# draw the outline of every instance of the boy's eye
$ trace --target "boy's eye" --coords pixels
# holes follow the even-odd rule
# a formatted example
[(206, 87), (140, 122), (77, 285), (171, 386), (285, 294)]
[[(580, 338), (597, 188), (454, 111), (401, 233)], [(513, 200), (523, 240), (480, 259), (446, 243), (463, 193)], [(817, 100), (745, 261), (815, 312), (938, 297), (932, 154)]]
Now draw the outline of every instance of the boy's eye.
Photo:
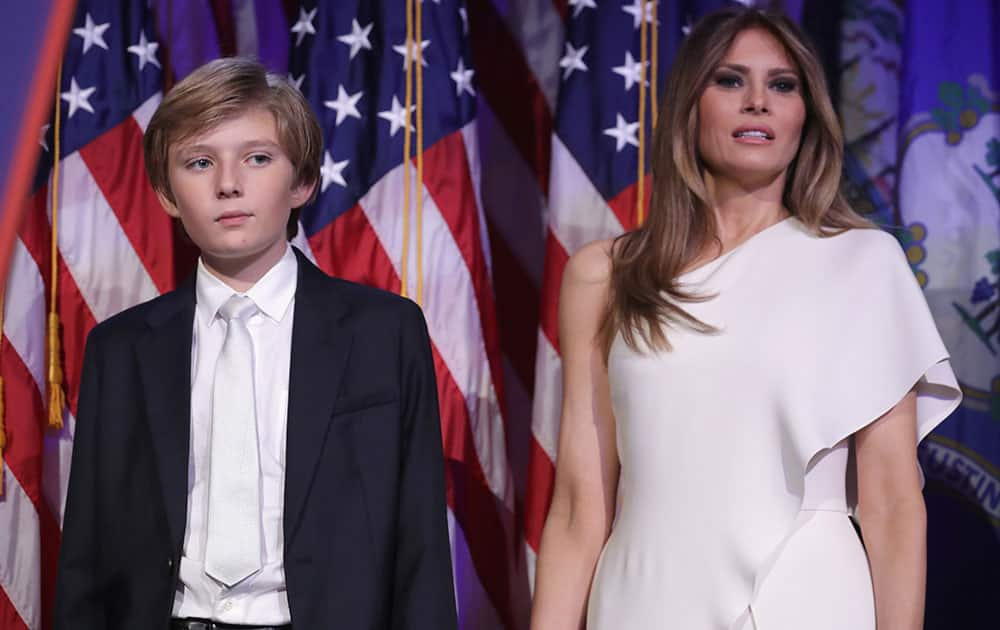
[(249, 157), (249, 161), (252, 165), (259, 166), (265, 165), (271, 162), (272, 158), (268, 155), (264, 154), (254, 154)]
[(771, 83), (771, 87), (780, 92), (792, 92), (796, 90), (798, 86), (797, 80), (784, 78), (782, 79), (778, 79)]
[(211, 161), (206, 158), (197, 158), (188, 162), (186, 166), (191, 169), (198, 170), (204, 170), (211, 166)]
[(734, 74), (725, 73), (716, 75), (715, 79), (715, 84), (724, 87), (729, 88), (740, 87), (742, 84), (742, 80), (739, 76)]

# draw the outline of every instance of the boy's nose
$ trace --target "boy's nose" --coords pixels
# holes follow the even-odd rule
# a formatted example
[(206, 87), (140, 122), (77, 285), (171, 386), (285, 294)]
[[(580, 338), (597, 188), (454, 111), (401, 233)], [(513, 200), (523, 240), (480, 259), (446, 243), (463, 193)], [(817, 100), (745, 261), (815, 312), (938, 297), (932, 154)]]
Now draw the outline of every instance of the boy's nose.
[(217, 176), (216, 186), (217, 188), (217, 198), (221, 199), (225, 199), (242, 196), (242, 188), (237, 170), (221, 164)]
[(217, 192), (217, 199), (225, 199), (239, 197), (242, 195), (240, 187), (234, 183), (227, 183), (219, 186)]

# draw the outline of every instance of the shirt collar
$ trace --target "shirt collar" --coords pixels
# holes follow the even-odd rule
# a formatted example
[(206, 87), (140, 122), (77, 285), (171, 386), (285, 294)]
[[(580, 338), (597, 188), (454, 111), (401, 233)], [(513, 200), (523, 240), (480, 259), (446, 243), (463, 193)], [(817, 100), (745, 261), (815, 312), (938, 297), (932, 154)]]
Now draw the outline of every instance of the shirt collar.
[[(285, 252), (281, 259), (246, 292), (239, 294), (250, 297), (264, 315), (277, 322), (283, 319), (294, 297), (297, 286), (298, 261), (291, 247), (287, 245)], [(199, 256), (196, 274), (196, 309), (199, 317), (204, 325), (211, 325), (220, 307), (236, 292), (208, 270)]]

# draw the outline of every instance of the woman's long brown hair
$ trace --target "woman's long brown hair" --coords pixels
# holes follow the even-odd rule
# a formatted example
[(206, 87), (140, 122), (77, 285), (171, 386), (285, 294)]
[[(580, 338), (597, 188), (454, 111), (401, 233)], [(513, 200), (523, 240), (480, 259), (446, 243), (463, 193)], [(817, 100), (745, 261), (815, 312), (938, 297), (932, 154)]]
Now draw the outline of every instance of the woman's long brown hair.
[(737, 34), (756, 27), (770, 34), (781, 44), (800, 71), (806, 114), (799, 150), (788, 171), (782, 203), (815, 234), (830, 235), (852, 228), (873, 227), (870, 223), (853, 211), (840, 192), (844, 140), (817, 55), (799, 28), (785, 16), (755, 9), (732, 8), (713, 13), (703, 18), (683, 41), (670, 71), (661, 102), (661, 114), (654, 133), (651, 157), (652, 183), (648, 220), (640, 227), (617, 238), (611, 250), (610, 302), (598, 334), (606, 356), (619, 331), (628, 347), (640, 352), (639, 339), (652, 350), (670, 350), (665, 328), (680, 325), (706, 334), (714, 330), (679, 306), (712, 298), (683, 291), (677, 283), (678, 276), (689, 267), (712, 241), (717, 241), (717, 229), (697, 149), (698, 127), (698, 100)]

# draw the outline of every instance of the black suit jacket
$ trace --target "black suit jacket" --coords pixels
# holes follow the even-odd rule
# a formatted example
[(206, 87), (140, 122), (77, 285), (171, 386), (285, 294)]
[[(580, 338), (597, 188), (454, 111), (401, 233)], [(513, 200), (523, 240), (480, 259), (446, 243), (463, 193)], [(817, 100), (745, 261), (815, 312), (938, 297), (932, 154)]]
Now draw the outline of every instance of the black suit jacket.
[[(444, 470), (434, 367), (426, 328), (420, 308), (404, 298), (326, 276), (297, 251), (299, 265), (292, 338), (287, 429), (284, 510), (284, 565), (292, 623), (297, 629), (456, 628), (456, 618), (446, 516)], [(186, 522), (190, 425), (190, 376), (195, 297), (193, 277), (176, 290), (128, 310), (96, 326), (87, 340), (57, 582), (55, 624), (57, 629), (165, 629), (171, 613)]]

